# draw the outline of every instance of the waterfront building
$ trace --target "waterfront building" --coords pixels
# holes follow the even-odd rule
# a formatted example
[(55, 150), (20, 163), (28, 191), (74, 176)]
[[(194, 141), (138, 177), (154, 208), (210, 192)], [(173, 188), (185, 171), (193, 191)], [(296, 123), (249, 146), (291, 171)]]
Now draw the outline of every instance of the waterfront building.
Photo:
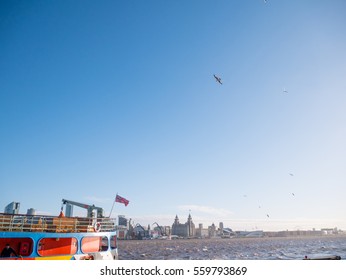
[(123, 215), (118, 215), (118, 224), (116, 228), (117, 230), (117, 238), (120, 239), (126, 239), (128, 236), (129, 226), (128, 219)]
[(216, 227), (214, 223), (212, 223), (212, 225), (208, 227), (208, 233), (210, 238), (216, 237), (217, 235), (217, 231)]
[(203, 228), (203, 224), (201, 222), (196, 230), (196, 236), (200, 238), (204, 238), (209, 237), (209, 233), (207, 228)]
[(171, 235), (171, 227), (169, 226), (164, 226), (163, 229), (163, 234), (167, 236)]
[(12, 202), (6, 206), (4, 210), (4, 213), (9, 214), (19, 214), (20, 204), (19, 202)]
[(192, 220), (192, 218), (190, 214), (189, 214), (187, 222), (183, 224), (179, 222), (179, 219), (177, 215), (176, 216), (174, 222), (172, 226), (172, 235), (175, 235), (183, 237), (194, 237), (196, 233), (195, 226)]
[(33, 208), (29, 208), (27, 211), (27, 215), (35, 215), (36, 214), (36, 210)]
[(125, 226), (123, 227), (128, 228), (128, 222), (127, 218), (123, 215), (118, 215), (118, 225), (121, 226)]

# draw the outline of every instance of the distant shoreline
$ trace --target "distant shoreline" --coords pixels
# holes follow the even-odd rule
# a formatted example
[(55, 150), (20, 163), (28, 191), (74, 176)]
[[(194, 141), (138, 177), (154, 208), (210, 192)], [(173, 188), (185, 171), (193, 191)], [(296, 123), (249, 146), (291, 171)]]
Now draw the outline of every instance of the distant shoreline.
[(201, 238), (195, 237), (189, 238), (167, 239), (154, 238), (152, 239), (118, 239), (117, 241), (118, 243), (125, 242), (132, 242), (136, 241), (141, 242), (146, 242), (160, 241), (164, 242), (179, 241), (200, 240), (242, 240), (263, 239), (311, 239), (316, 238), (320, 239), (321, 238), (325, 239), (338, 238), (346, 238), (346, 232), (341, 234), (319, 235), (303, 235), (281, 236), (270, 236), (256, 237), (236, 236), (229, 238), (214, 237), (208, 238), (210, 237)]

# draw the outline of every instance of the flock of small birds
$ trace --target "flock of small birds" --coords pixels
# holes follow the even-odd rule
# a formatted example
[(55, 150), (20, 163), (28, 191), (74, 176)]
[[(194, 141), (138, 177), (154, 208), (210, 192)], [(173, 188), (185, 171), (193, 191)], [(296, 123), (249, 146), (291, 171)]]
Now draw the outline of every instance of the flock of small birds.
[[(223, 83), (221, 77), (215, 74), (213, 74), (214, 77), (217, 83), (220, 83), (218, 84), (223, 85)], [(283, 93), (288, 94), (288, 89), (287, 91), (284, 87), (283, 89)], [(263, 0), (265, 5), (266, 4), (269, 2), (267, 0)], [(290, 176), (294, 176), (294, 174), (293, 173), (289, 173)], [(292, 192), (291, 195), (294, 196), (296, 195)], [(268, 215), (270, 214), (265, 215), (267, 216), (267, 218), (271, 217)], [(242, 195), (245, 197), (247, 197), (247, 195)], [(261, 208), (261, 206), (258, 207)]]
[[(216, 81), (217, 82), (221, 85), (223, 84), (221, 78), (215, 74), (213, 75)], [(288, 92), (284, 87), (283, 92), (284, 93), (286, 93), (287, 95)], [(293, 173), (289, 173), (290, 176), (294, 176), (294, 174)], [(268, 217), (266, 218), (270, 218), (269, 214), (265, 215)], [(292, 196), (296, 196), (295, 195), (292, 191), (291, 195), (292, 193)], [(243, 197), (247, 197), (247, 195), (243, 195)], [(268, 3), (266, 2), (268, 1), (264, 0), (265, 3)], [(261, 208), (261, 206), (258, 207)]]
[[(270, 218), (270, 215), (268, 214), (266, 214), (267, 218)], [(295, 196), (295, 193), (292, 192), (291, 195), (294, 196)], [(244, 198), (248, 197), (246, 196), (248, 195), (243, 195)], [(261, 205), (259, 205), (258, 208), (261, 209)], [(291, 172), (289, 175), (293, 176), (293, 175)]]

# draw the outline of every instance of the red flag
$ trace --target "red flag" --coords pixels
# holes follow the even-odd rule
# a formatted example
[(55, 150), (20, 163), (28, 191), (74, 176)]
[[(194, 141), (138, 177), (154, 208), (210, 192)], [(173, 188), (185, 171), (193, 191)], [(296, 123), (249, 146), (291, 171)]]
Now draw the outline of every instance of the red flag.
[(125, 206), (127, 206), (129, 202), (130, 201), (118, 195), (116, 195), (115, 202), (117, 202), (125, 204)]

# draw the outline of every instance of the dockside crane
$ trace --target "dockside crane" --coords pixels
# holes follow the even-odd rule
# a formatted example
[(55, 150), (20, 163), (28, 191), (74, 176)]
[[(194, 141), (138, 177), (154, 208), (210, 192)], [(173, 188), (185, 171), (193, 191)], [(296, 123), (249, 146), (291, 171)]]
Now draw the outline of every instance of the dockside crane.
[(162, 227), (156, 222), (154, 222), (153, 225), (155, 225), (156, 224), (159, 231), (160, 231), (160, 235), (163, 236), (165, 236), (166, 235), (163, 229), (163, 227)]
[[(72, 210), (73, 206), (79, 206), (77, 207), (83, 208), (87, 210), (87, 217), (90, 218), (94, 218), (94, 210), (96, 210), (97, 216), (97, 218), (104, 218), (104, 212), (103, 208), (95, 206), (96, 205), (90, 205), (73, 201), (64, 199), (62, 199), (62, 205), (61, 210), (63, 210), (63, 205), (66, 205), (66, 211), (68, 207)], [(71, 210), (65, 212), (65, 216), (68, 217), (72, 216)]]

